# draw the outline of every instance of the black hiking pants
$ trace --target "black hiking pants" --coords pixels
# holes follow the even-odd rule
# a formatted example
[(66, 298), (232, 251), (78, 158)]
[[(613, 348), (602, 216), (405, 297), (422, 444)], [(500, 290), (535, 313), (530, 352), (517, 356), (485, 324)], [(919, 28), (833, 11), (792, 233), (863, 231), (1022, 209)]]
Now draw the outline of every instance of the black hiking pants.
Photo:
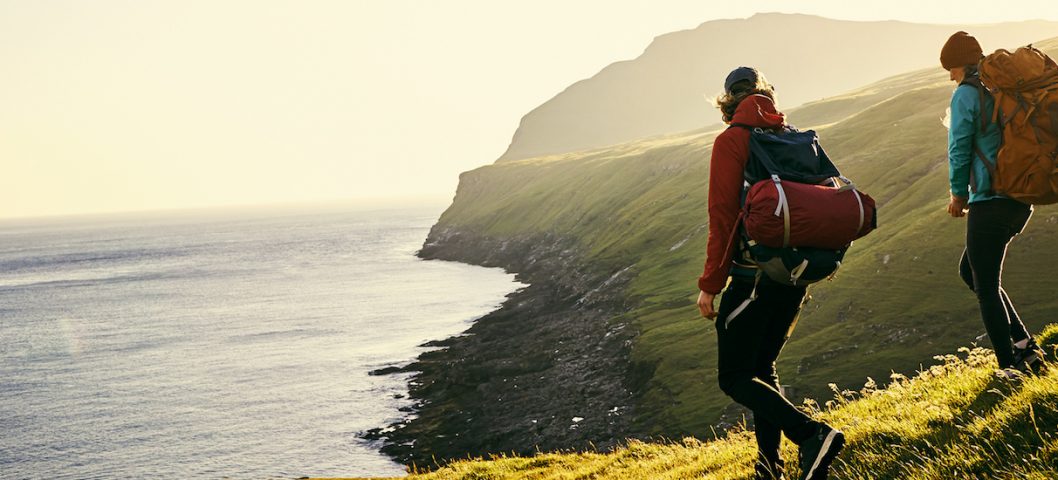
[(1000, 369), (1014, 366), (1013, 343), (1030, 337), (1001, 283), (1002, 268), (1008, 245), (1012, 238), (1023, 230), (1032, 213), (1032, 207), (1012, 199), (997, 198), (969, 204), (967, 220), (966, 246), (960, 261), (960, 276), (977, 297), (983, 322), (993, 347)]
[(781, 393), (775, 368), (775, 361), (795, 326), (806, 291), (805, 287), (791, 287), (775, 283), (764, 277), (756, 287), (757, 298), (736, 315), (732, 315), (754, 291), (753, 281), (734, 279), (722, 295), (717, 318), (719, 387), (730, 397), (753, 412), (755, 434), (759, 451), (759, 462), (771, 468), (781, 464), (779, 454), (781, 432), (798, 445), (813, 434), (815, 425), (811, 418), (791, 404)]

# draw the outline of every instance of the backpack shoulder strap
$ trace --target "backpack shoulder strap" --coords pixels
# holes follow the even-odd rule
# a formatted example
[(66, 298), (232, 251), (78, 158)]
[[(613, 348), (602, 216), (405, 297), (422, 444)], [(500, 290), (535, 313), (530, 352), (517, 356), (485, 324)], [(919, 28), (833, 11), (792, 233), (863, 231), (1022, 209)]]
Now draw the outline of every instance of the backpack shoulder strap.
[(979, 97), (979, 109), (981, 118), (980, 125), (980, 131), (983, 133), (991, 122), (990, 117), (985, 110), (985, 101), (986, 95), (991, 97), (991, 92), (986, 88), (984, 86), (979, 76), (975, 75), (964, 79), (959, 85), (968, 85), (977, 89)]
[[(979, 76), (976, 75), (963, 79), (960, 85), (969, 85), (977, 90), (979, 99), (980, 127), (980, 132), (984, 133), (989, 124), (992, 122), (994, 115), (989, 115), (985, 108), (986, 104), (985, 100), (986, 96), (992, 97), (991, 93), (983, 84)], [(984, 165), (988, 171), (993, 182), (996, 175), (996, 167), (986, 156), (974, 138), (974, 149), (976, 155)], [(975, 193), (977, 193), (975, 176), (971, 167), (971, 190)], [(991, 194), (991, 190), (983, 193)]]
[[(976, 154), (987, 169), (990, 176), (990, 181), (994, 183), (996, 176), (996, 166), (989, 161), (982, 150), (975, 142), (974, 148)], [(977, 193), (976, 180), (973, 168), (971, 168), (970, 171), (971, 182), (970, 186), (973, 193)], [(990, 189), (982, 193), (989, 195), (993, 194), (993, 189)]]
[(750, 125), (739, 123), (731, 123), (728, 128), (736, 127), (741, 128), (748, 130), (752, 133), (759, 131), (768, 132), (782, 132), (786, 133), (793, 132), (800, 132), (797, 128), (790, 125), (782, 125), (782, 127), (773, 129), (772, 128), (756, 127)]

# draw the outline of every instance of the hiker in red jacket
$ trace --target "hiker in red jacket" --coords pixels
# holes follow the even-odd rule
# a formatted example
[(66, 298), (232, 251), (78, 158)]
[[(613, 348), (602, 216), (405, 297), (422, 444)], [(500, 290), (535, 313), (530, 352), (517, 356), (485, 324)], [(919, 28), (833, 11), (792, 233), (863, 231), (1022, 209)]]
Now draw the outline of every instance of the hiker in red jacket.
[[(830, 463), (844, 444), (843, 434), (827, 425), (815, 421), (794, 406), (783, 396), (775, 369), (775, 361), (796, 323), (806, 291), (805, 287), (781, 285), (758, 273), (755, 265), (742, 254), (736, 230), (744, 184), (743, 175), (749, 156), (749, 129), (736, 127), (725, 130), (714, 141), (711, 160), (708, 196), (709, 224), (707, 254), (704, 271), (698, 282), (700, 293), (697, 303), (703, 317), (717, 319), (719, 387), (735, 401), (752, 410), (758, 451), (755, 473), (757, 479), (783, 479), (784, 465), (779, 452), (781, 433), (800, 446), (801, 479), (826, 479)], [(785, 116), (775, 108), (773, 88), (756, 69), (740, 67), (729, 74), (725, 82), (725, 93), (716, 100), (727, 124), (778, 130), (785, 125)], [(714, 299), (727, 285), (717, 312)]]

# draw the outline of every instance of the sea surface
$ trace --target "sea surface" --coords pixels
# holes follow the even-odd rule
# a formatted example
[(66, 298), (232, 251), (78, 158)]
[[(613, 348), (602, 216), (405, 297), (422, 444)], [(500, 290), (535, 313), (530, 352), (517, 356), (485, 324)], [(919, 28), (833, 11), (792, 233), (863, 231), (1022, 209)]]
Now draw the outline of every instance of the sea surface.
[(421, 343), (458, 334), (521, 286), (504, 271), (441, 261), (422, 261), (414, 256), (443, 206), (415, 208), (313, 207), (205, 211), (0, 221), (0, 478), (258, 478), (316, 476), (400, 476), (405, 472), (357, 434), (402, 418), (409, 375), (368, 376), (370, 370), (409, 363), (424, 350)]

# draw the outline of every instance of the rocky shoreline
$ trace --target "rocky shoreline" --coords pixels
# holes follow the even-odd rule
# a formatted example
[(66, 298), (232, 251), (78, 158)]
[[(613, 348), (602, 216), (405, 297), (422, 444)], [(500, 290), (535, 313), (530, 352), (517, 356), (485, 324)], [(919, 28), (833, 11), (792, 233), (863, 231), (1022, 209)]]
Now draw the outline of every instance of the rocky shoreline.
[(489, 238), (438, 224), (432, 229), (419, 255), (423, 259), (439, 259), (507, 269), (529, 286), (509, 295), (501, 308), (479, 319), (463, 334), (426, 345), (440, 348), (423, 354), (409, 366), (377, 371), (372, 374), (414, 372), (408, 389), (415, 406), (408, 420), (361, 434), (366, 439), (382, 442), (381, 451), (402, 463), (423, 468), (436, 467), (454, 459), (498, 453), (532, 454), (537, 451), (609, 449), (631, 435), (635, 386), (629, 384), (629, 353), (636, 331), (613, 319), (630, 309), (623, 291), (634, 273), (630, 267), (607, 272), (585, 265), (573, 241), (553, 233), (502, 239)]

